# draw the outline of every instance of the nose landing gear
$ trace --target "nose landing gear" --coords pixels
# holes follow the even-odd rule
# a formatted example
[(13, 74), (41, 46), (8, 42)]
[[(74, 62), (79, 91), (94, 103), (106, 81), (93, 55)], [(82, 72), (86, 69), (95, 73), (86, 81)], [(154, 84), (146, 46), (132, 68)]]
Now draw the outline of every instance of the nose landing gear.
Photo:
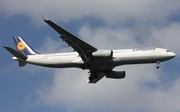
[(155, 67), (158, 69), (159, 69), (160, 60), (159, 62), (158, 60)]

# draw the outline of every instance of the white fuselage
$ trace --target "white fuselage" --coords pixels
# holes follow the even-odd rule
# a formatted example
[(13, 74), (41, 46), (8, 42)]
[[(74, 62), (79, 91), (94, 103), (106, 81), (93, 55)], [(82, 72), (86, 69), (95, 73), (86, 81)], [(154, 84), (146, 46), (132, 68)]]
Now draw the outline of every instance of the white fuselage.
[[(113, 54), (112, 58), (99, 58), (99, 57), (90, 61), (90, 65), (89, 69), (94, 69), (98, 68), (101, 69), (113, 67), (121, 65), (130, 64), (136, 64), (151, 63), (155, 63), (158, 61), (160, 62), (168, 60), (174, 57), (175, 55), (174, 53), (169, 51), (168, 49), (156, 48), (145, 48), (139, 49), (141, 48), (137, 48), (133, 49), (127, 49), (117, 50), (113, 50)], [(81, 68), (81, 67), (84, 63), (83, 61), (77, 52), (71, 52), (67, 53), (62, 53), (46, 54), (28, 55), (28, 57), (26, 61), (28, 63), (41, 66), (57, 68), (74, 67), (76, 67)]]

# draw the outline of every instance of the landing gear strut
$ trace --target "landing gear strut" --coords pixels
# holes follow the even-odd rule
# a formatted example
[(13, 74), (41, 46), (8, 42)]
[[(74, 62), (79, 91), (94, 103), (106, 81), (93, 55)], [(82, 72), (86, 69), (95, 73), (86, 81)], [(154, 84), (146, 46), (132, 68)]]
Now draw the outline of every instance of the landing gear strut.
[(156, 68), (159, 69), (159, 67), (160, 61), (157, 61)]
[(90, 59), (89, 57), (81, 67), (83, 70), (89, 68), (91, 66), (90, 61), (92, 60), (90, 56)]

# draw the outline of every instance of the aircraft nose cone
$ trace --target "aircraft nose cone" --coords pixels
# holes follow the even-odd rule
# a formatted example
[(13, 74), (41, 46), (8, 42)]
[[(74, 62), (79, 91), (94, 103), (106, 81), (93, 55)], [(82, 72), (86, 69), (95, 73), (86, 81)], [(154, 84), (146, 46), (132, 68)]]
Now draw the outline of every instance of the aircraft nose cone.
[(171, 58), (173, 58), (177, 55), (175, 53), (171, 52), (168, 57)]
[(176, 56), (176, 54), (172, 52), (171, 56), (174, 57)]

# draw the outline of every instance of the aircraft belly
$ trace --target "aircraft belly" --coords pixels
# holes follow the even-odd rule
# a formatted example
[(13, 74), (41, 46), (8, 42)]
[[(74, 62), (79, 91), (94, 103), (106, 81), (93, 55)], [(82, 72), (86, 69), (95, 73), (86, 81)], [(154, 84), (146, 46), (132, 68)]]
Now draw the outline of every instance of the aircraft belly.
[(115, 54), (113, 58), (108, 60), (107, 59), (105, 60), (93, 61), (91, 64), (91, 68), (102, 68), (100, 69), (105, 68), (112, 68), (116, 66), (127, 64), (137, 64), (150, 63), (157, 62), (153, 59), (154, 57), (154, 53), (150, 52), (151, 53), (143, 53), (145, 54), (140, 53), (128, 54), (130, 53), (124, 54), (126, 53), (122, 54)]
[(58, 68), (73, 67), (80, 67), (80, 64), (83, 64), (81, 63), (75, 63), (72, 61), (78, 58), (73, 56), (68, 56), (64, 57), (66, 56), (58, 57), (51, 57), (39, 56), (39, 58), (36, 58), (32, 56), (30, 57), (25, 61), (28, 63), (41, 66), (49, 67)]
[(100, 68), (101, 69), (110, 68), (114, 68), (114, 67), (122, 64), (121, 60), (117, 59), (110, 59), (108, 60), (104, 60), (94, 61), (89, 64), (91, 64), (90, 68), (93, 69)]

